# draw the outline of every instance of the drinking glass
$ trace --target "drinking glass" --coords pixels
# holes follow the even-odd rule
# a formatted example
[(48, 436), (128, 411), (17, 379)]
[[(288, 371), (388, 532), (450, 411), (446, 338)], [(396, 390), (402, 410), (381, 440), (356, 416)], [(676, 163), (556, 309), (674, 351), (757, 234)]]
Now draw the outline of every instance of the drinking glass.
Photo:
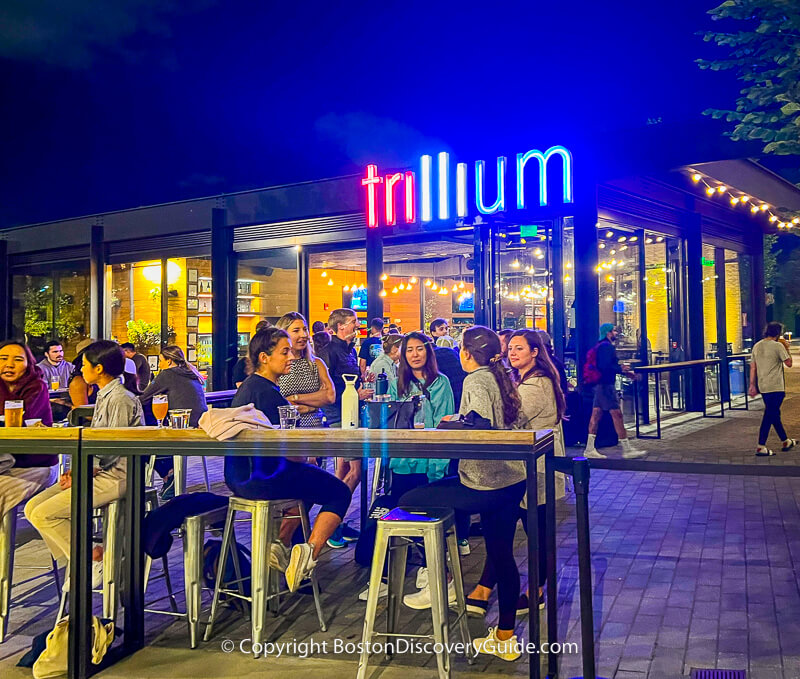
[(24, 402), (21, 400), (6, 400), (4, 409), (5, 421), (5, 427), (23, 427), (23, 414)]
[(169, 417), (169, 427), (175, 429), (188, 429), (190, 420), (191, 410), (189, 409), (174, 409), (168, 411)]
[(168, 397), (165, 393), (160, 395), (154, 395), (152, 402), (152, 412), (157, 421), (158, 428), (163, 428), (162, 420), (167, 416), (169, 408)]
[(300, 416), (297, 408), (292, 405), (287, 405), (285, 406), (279, 406), (278, 408), (280, 420), (280, 425), (281, 429), (295, 429)]
[(56, 391), (60, 389), (60, 380), (56, 379), (52, 379), (51, 382), (51, 389), (52, 391)]

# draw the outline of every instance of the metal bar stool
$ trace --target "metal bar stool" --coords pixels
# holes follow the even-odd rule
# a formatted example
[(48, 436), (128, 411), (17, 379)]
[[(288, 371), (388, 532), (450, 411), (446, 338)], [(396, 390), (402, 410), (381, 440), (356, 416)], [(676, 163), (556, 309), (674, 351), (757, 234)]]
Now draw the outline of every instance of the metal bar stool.
[[(185, 494), (187, 485), (188, 460), (185, 456), (173, 455), (173, 471), (175, 496)], [(151, 455), (146, 466), (145, 482), (148, 486), (152, 484), (155, 467), (156, 455)], [(203, 467), (205, 487), (206, 491), (210, 493), (210, 484), (206, 457), (201, 457)]]
[[(124, 509), (124, 499), (118, 499), (99, 509), (102, 515), (103, 550), (103, 582), (101, 591), (103, 599), (102, 612), (102, 618), (116, 621), (119, 598), (119, 590), (118, 583), (121, 563), (117, 551), (117, 538), (122, 528), (122, 516)], [(57, 619), (61, 620), (65, 613), (67, 604), (68, 592), (62, 590), (62, 594)], [(65, 581), (69, 581), (70, 572), (69, 563), (64, 574)]]
[[(365, 679), (369, 656), (369, 646), (375, 636), (432, 639), (444, 647), (449, 643), (450, 629), (448, 618), (447, 586), (445, 556), (449, 562), (456, 593), (456, 620), (470, 665), (474, 656), (466, 618), (466, 608), (460, 560), (455, 533), (453, 510), (445, 508), (422, 508), (398, 507), (378, 520), (362, 639), (362, 647), (356, 679)], [(402, 600), (408, 549), (414, 537), (423, 539), (428, 569), (433, 633), (429, 635), (398, 633), (400, 607)], [(379, 592), (387, 552), (389, 553), (387, 631), (382, 633), (374, 631)], [(437, 654), (438, 672), (440, 679), (447, 679), (451, 676), (449, 655), (446, 649)]]
[[(167, 556), (162, 557), (163, 570), (166, 576), (166, 583), (172, 611), (146, 609), (146, 612), (179, 617), (185, 617), (187, 621), (191, 648), (196, 648), (200, 639), (200, 615), (202, 608), (203, 570), (203, 539), (206, 531), (216, 524), (224, 523), (226, 516), (226, 508), (221, 508), (186, 517), (180, 531), (183, 543), (184, 589), (186, 608), (185, 612), (179, 612), (168, 575), (168, 563)], [(148, 584), (152, 559), (147, 555), (145, 562), (145, 593)]]
[[(0, 522), (0, 644), (5, 640), (7, 633), (11, 601), (11, 595), (13, 576), (18, 509), (24, 505), (27, 500), (7, 512)], [(56, 561), (51, 559), (52, 563), (50, 570), (53, 576), (57, 592), (61, 591)], [(41, 567), (29, 567), (37, 570)]]
[[(257, 651), (263, 641), (268, 603), (286, 593), (289, 589), (279, 589), (275, 579), (270, 577), (273, 572), (270, 562), (271, 547), (277, 536), (274, 526), (276, 520), (284, 518), (284, 510), (298, 508), (305, 541), (310, 537), (310, 525), (307, 510), (303, 502), (298, 500), (250, 500), (236, 496), (230, 497), (217, 570), (217, 575), (210, 617), (204, 636), (205, 642), (211, 638), (219, 604), (220, 595), (224, 593), (228, 596), (251, 602), (251, 637), (253, 644), (253, 656), (258, 657)], [(243, 512), (251, 514), (251, 597), (244, 594), (241, 571), (238, 560), (237, 550), (231, 548), (234, 541), (234, 524), (236, 512)], [(321, 631), (327, 631), (320, 602), (316, 573), (312, 570), (310, 577), (314, 600)], [(228, 551), (232, 552), (236, 580), (228, 585), (236, 585), (238, 589), (224, 588), (222, 583)], [(295, 514), (285, 518), (298, 518)]]

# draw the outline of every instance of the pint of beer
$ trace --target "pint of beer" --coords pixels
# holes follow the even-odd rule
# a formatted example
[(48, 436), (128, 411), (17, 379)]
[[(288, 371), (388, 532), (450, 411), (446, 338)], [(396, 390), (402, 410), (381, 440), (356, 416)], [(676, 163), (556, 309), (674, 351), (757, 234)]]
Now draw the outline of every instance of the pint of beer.
[(5, 403), (4, 413), (5, 417), (5, 427), (22, 427), (23, 423), (23, 410), (24, 402), (21, 400), (6, 400)]
[(56, 379), (52, 379), (51, 382), (51, 389), (52, 391), (56, 391), (60, 389), (60, 380)]
[(167, 416), (169, 407), (168, 400), (168, 396), (164, 394), (153, 396), (152, 403), (152, 412), (157, 421), (158, 428), (162, 428), (163, 424), (162, 423), (163, 419)]

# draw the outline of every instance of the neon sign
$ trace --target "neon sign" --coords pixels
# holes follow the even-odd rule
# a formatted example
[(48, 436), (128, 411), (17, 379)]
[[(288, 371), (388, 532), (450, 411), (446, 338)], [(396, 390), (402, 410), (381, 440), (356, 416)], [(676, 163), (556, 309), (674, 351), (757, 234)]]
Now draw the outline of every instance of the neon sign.
[[(414, 171), (395, 172), (381, 176), (375, 163), (367, 165), (366, 176), (361, 179), (362, 186), (366, 188), (366, 214), (368, 227), (379, 227), (379, 194), (383, 193), (384, 211), (384, 224), (394, 227), (398, 220), (398, 204), (403, 203), (403, 221), (408, 224), (415, 223), (418, 217), (424, 223), (432, 222), (435, 214), (439, 220), (449, 220), (451, 216), (451, 181), (450, 158), (448, 152), (439, 152), (436, 158), (436, 176), (434, 184), (434, 159), (430, 154), (420, 157), (419, 182), (417, 186)], [(548, 164), (556, 155), (561, 161), (561, 203), (568, 204), (573, 202), (573, 160), (570, 151), (562, 146), (554, 146), (543, 152), (535, 149), (516, 155), (515, 171), (516, 209), (525, 210), (528, 206), (526, 199), (526, 185), (535, 177), (538, 181), (538, 205), (545, 208), (550, 202), (548, 191)], [(486, 163), (482, 160), (476, 160), (473, 180), (475, 209), (484, 216), (507, 211), (506, 189), (508, 164), (506, 156), (499, 156), (496, 162), (496, 188), (487, 188)], [(460, 219), (469, 217), (469, 165), (457, 162), (455, 176), (455, 215)], [(526, 166), (536, 160), (537, 173), (526, 178)], [(398, 200), (398, 187), (403, 184), (402, 199)], [(379, 192), (379, 184), (384, 184), (384, 192)]]

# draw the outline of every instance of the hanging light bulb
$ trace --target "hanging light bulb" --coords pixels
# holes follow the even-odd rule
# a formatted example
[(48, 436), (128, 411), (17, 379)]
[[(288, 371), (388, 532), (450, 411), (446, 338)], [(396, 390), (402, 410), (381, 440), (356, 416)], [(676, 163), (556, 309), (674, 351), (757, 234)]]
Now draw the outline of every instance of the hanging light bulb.
[(613, 235), (613, 231), (607, 231), (605, 235), (606, 238), (611, 238)]
[(437, 291), (438, 289), (438, 287), (436, 283), (434, 281), (431, 286), (431, 290), (433, 291)]
[(511, 267), (516, 269), (520, 267), (520, 263), (518, 259), (515, 258), (511, 263), (510, 265)]
[(346, 285), (343, 287), (343, 291), (345, 292), (348, 292), (350, 289), (348, 285)]
[(401, 282), (399, 286), (398, 286), (400, 290), (405, 290), (405, 284)]
[(706, 190), (707, 195), (710, 196), (714, 195), (715, 193), (715, 189), (712, 187), (707, 187)]
[(416, 277), (412, 276), (409, 280), (409, 283), (414, 284), (414, 285), (417, 284), (418, 280)]
[(329, 286), (333, 286), (333, 279), (329, 277), (327, 285)]
[(410, 291), (409, 292), (413, 290), (413, 286), (409, 284), (409, 285), (406, 286), (406, 291)]
[(328, 276), (328, 272), (323, 270), (320, 276), (324, 278)]
[(725, 191), (727, 190), (727, 187), (723, 185), (721, 185), (717, 187), (717, 191), (721, 194), (726, 192)]
[(395, 294), (399, 293), (398, 292), (398, 287), (396, 286), (392, 289), (392, 293)]
[(732, 206), (736, 206), (740, 201), (741, 200), (737, 197), (731, 197), (730, 202)]
[(386, 273), (382, 273), (381, 277), (380, 278), (381, 281), (385, 281), (388, 279), (388, 275)]
[(427, 287), (431, 287), (432, 283), (433, 282), (429, 279), (426, 279), (424, 283), (425, 286)]
[(694, 173), (692, 176), (692, 180), (696, 183), (698, 183), (702, 178), (702, 176), (698, 173)]
[(386, 297), (387, 295), (387, 293), (385, 289), (382, 289), (379, 294), (380, 297)]
[(604, 249), (606, 247), (605, 243), (601, 242), (599, 244), (599, 248), (602, 249)]
[(742, 195), (740, 199), (742, 203), (745, 203), (749, 201), (750, 199), (750, 197), (746, 195)]
[(364, 290), (366, 289), (366, 285), (362, 284), (357, 288), (360, 290)]
[(465, 285), (463, 281), (461, 281), (458, 286), (458, 288), (463, 290), (465, 287)]

